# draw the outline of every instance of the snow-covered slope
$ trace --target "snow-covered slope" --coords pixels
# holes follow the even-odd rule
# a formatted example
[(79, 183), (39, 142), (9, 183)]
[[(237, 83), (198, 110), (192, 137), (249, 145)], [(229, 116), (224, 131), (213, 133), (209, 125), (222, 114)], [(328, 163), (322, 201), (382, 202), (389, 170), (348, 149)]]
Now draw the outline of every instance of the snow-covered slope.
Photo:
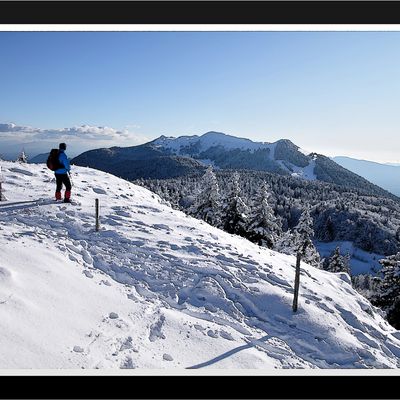
[[(264, 368), (400, 368), (400, 333), (388, 325), (376, 309), (352, 289), (347, 274), (333, 274), (302, 264), (299, 312), (293, 314), (291, 308), (293, 294), (294, 258), (259, 247), (239, 237), (230, 235), (172, 209), (149, 191), (108, 174), (92, 169), (75, 167), (73, 177), (73, 195), (76, 205), (55, 204), (51, 199), (55, 184), (51, 173), (45, 166), (2, 162), (7, 201), (0, 204), (0, 368)], [(100, 199), (101, 230), (97, 233), (94, 228), (94, 198)]]

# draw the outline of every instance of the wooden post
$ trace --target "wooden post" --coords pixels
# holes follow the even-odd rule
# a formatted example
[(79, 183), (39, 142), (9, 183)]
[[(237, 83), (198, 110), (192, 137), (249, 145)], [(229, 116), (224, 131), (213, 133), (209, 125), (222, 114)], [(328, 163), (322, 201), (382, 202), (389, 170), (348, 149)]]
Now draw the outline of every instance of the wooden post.
[(3, 177), (2, 179), (1, 165), (0, 167), (0, 201), (4, 200), (3, 199), (2, 186)]
[(293, 312), (296, 312), (298, 308), (298, 297), (299, 293), (300, 277), (300, 267), (301, 257), (305, 255), (306, 250), (308, 246), (312, 244), (311, 240), (308, 238), (306, 238), (303, 243), (301, 248), (298, 249), (297, 254), (296, 262), (295, 281), (294, 295), (293, 306)]
[(293, 305), (293, 312), (297, 312), (298, 306), (299, 285), (300, 283), (300, 269), (301, 253), (299, 250), (297, 253), (296, 263), (295, 280), (294, 294)]
[(95, 200), (96, 218), (96, 231), (99, 231), (99, 199), (96, 198)]

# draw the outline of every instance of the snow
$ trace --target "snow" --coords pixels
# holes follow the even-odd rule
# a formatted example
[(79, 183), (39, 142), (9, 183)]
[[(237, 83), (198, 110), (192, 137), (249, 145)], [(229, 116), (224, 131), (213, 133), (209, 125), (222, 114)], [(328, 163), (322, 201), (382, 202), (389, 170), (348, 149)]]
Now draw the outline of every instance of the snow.
[(182, 149), (182, 148), (199, 143), (199, 153), (207, 150), (215, 146), (221, 146), (226, 150), (230, 150), (237, 149), (255, 151), (255, 150), (269, 148), (273, 155), (276, 144), (275, 143), (259, 142), (254, 142), (249, 139), (244, 138), (240, 138), (222, 133), (216, 132), (209, 132), (201, 136), (195, 135), (191, 136), (169, 137), (162, 136), (153, 142), (156, 146), (160, 146), (180, 155), (187, 155)]
[(294, 172), (291, 175), (295, 177), (304, 178), (302, 179), (313, 181), (317, 179), (317, 178), (314, 172), (315, 166), (315, 159), (314, 159), (312, 160), (311, 160), (308, 166), (302, 168), (295, 165), (291, 165)]
[(309, 156), (312, 152), (313, 151), (306, 150), (299, 147), (298, 150), (298, 151), (307, 156)]
[[(277, 161), (283, 169), (287, 171), (294, 177), (301, 178), (307, 180), (313, 181), (317, 180), (317, 178), (314, 172), (316, 160), (315, 158), (311, 160), (310, 161), (307, 167), (300, 167), (286, 161), (278, 160)], [(288, 168), (288, 164), (289, 166), (291, 168)]]
[(342, 255), (350, 254), (350, 267), (352, 275), (366, 274), (373, 275), (380, 271), (382, 267), (378, 260), (385, 258), (383, 255), (367, 252), (354, 246), (353, 242), (344, 241), (320, 242), (316, 241), (315, 244), (322, 259), (330, 257), (336, 248), (339, 247), (341, 256)]
[[(171, 208), (152, 192), (109, 174), (92, 169), (73, 166), (72, 205), (52, 201), (55, 185), (53, 174), (42, 164), (19, 164), (1, 161), (7, 200), (0, 203), (0, 369), (44, 368), (49, 369), (225, 369), (340, 368), (400, 368), (400, 334), (383, 319), (382, 314), (350, 286), (348, 274), (324, 272), (302, 263), (299, 311), (294, 315), (292, 309), (295, 258), (259, 247), (240, 237), (228, 234)], [(100, 198), (100, 231), (95, 231), (95, 198)]]

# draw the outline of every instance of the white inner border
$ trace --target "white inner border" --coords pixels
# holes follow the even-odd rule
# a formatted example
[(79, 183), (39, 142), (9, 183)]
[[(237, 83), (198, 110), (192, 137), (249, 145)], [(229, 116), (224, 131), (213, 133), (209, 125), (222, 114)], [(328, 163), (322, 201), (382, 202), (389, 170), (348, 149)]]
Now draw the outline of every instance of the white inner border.
[(384, 31), (389, 32), (400, 31), (400, 24), (364, 24), (360, 25), (356, 24), (314, 24), (310, 25), (306, 24), (134, 24), (37, 24), (4, 24), (0, 26), (0, 31), (54, 31), (58, 32), (69, 31), (102, 31), (106, 32), (115, 31), (138, 32), (140, 31), (147, 32), (158, 31), (175, 32), (196, 31), (203, 32), (212, 31), (221, 32), (226, 31), (235, 32), (248, 31), (252, 32), (273, 31), (277, 32), (282, 31), (294, 32), (299, 31), (309, 31), (313, 32), (320, 31), (347, 32), (351, 31), (358, 32), (372, 31), (375, 32)]
[[(0, 32), (58, 32), (400, 32), (400, 24), (314, 24), (310, 25), (306, 24), (134, 24), (13, 24), (1, 24)], [(207, 369), (203, 370), (169, 369), (114, 370), (35, 369), (0, 369), (0, 376), (102, 376), (217, 376), (311, 376), (400, 376), (400, 369), (376, 369), (372, 370), (348, 369), (313, 369), (307, 370), (295, 369), (291, 370), (229, 369)]]

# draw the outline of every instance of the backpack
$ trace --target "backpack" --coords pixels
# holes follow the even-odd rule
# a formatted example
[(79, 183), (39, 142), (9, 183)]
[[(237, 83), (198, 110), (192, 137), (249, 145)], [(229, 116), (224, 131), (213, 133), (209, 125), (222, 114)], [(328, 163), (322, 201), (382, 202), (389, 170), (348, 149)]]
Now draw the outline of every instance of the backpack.
[(47, 161), (47, 166), (50, 170), (55, 171), (59, 169), (65, 167), (60, 163), (59, 158), (59, 149), (51, 149)]

